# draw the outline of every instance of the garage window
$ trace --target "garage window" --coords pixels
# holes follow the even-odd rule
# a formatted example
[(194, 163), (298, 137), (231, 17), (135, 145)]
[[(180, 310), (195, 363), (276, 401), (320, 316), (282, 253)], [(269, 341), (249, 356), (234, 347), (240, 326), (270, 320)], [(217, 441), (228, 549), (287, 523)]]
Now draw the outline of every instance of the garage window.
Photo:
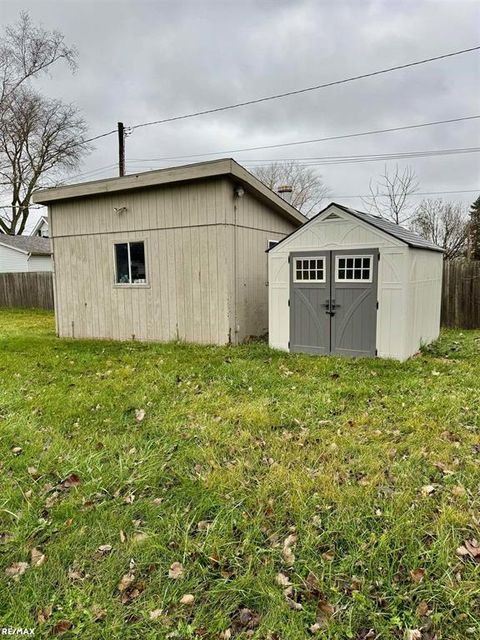
[(336, 256), (336, 281), (341, 282), (353, 282), (357, 281), (370, 282), (372, 281), (372, 264), (373, 256), (345, 256)]
[(325, 257), (303, 257), (301, 258), (295, 258), (294, 282), (302, 281), (311, 282), (325, 282)]
[(143, 240), (142, 242), (130, 242), (114, 244), (115, 254), (115, 280), (116, 284), (146, 284), (145, 249)]

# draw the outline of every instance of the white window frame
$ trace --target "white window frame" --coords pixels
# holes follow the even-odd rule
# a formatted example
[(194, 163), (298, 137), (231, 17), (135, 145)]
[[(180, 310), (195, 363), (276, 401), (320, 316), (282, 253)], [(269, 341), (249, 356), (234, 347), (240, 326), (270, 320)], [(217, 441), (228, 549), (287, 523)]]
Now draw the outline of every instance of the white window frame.
[[(314, 255), (310, 256), (297, 256), (293, 257), (294, 262), (293, 267), (293, 281), (296, 283), (326, 283), (326, 275), (327, 265), (325, 257), (326, 256), (320, 255), (317, 256)], [(302, 261), (305, 260), (321, 260), (323, 267), (323, 279), (297, 279), (297, 261)], [(304, 270), (302, 265), (301, 272), (307, 272), (311, 270), (309, 269)]]
[[(344, 254), (340, 255), (335, 255), (335, 283), (372, 283), (373, 280), (374, 256), (370, 254)], [(369, 275), (369, 279), (358, 279), (354, 278), (350, 279), (339, 279), (339, 260), (342, 259), (350, 259), (366, 258), (370, 259)], [(351, 269), (355, 272), (355, 266)], [(363, 272), (363, 265), (361, 269)], [(344, 268), (347, 270), (347, 267)]]
[[(145, 239), (138, 239), (133, 240), (126, 240), (115, 242), (113, 244), (114, 281), (114, 286), (123, 288), (130, 287), (141, 288), (150, 286), (148, 278), (147, 261), (147, 243)], [(140, 283), (136, 282), (132, 282), (131, 264), (130, 245), (132, 243), (139, 243), (142, 242), (144, 246), (145, 276), (145, 282)], [(118, 282), (117, 264), (116, 245), (127, 245), (128, 262), (129, 282), (125, 283)]]

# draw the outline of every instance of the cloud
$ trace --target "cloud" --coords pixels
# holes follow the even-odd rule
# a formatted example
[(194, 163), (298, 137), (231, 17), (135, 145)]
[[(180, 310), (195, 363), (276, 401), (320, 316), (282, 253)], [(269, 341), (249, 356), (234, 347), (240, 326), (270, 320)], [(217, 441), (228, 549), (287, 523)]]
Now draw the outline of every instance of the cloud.
[[(220, 0), (144, 2), (140, 0), (103, 2), (72, 0), (62, 3), (34, 1), (3, 5), (3, 23), (13, 22), (20, 9), (28, 9), (33, 19), (49, 28), (57, 28), (79, 49), (79, 69), (74, 77), (60, 67), (37, 83), (45, 93), (80, 105), (94, 135), (111, 129), (121, 120), (128, 125), (314, 85), (471, 46), (477, 44), (480, 5), (472, 1), (347, 1), (328, 2), (316, 0), (250, 1)], [(480, 77), (479, 54), (473, 53), (327, 89), (190, 120), (140, 129), (127, 139), (127, 169), (132, 171), (161, 165), (133, 162), (132, 158), (157, 158), (326, 136), (480, 113)], [(292, 148), (238, 154), (237, 160), (373, 153), (469, 146), (478, 145), (478, 122), (470, 122)], [(476, 188), (479, 176), (479, 157), (473, 155), (408, 160), (420, 177), (422, 192)], [(383, 170), (383, 163), (318, 167), (333, 194), (366, 194), (369, 180)], [(82, 167), (83, 172), (116, 163), (116, 139), (101, 139)], [(116, 174), (113, 167), (92, 177)], [(362, 202), (352, 199), (347, 202), (360, 207)], [(472, 201), (472, 194), (465, 194), (464, 202)]]

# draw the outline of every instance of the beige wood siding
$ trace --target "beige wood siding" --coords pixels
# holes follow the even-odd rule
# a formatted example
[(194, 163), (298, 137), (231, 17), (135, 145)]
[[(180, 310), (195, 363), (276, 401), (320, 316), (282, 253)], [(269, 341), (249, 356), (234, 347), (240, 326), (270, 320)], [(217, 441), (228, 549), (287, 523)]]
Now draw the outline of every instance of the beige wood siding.
[[(248, 191), (240, 198), (235, 196), (235, 180), (222, 177), (179, 184), (158, 186), (132, 191), (53, 202), (50, 206), (50, 229), (53, 240), (55, 271), (55, 300), (58, 335), (74, 337), (155, 340), (184, 340), (193, 342), (222, 344), (241, 341), (247, 336), (264, 334), (268, 327), (267, 244), (269, 239), (280, 239), (297, 225), (264, 204)], [(114, 243), (145, 241), (147, 285), (114, 285)]]
[[(228, 180), (222, 179), (189, 184), (170, 186), (120, 195), (81, 199), (56, 203), (51, 206), (52, 226), (54, 241), (57, 330), (60, 336), (153, 340), (170, 340), (177, 339), (205, 343), (227, 343), (229, 339), (229, 325), (227, 313), (227, 292), (228, 274), (231, 270), (232, 252), (227, 249), (229, 223), (231, 216), (226, 194), (232, 190)], [(144, 286), (114, 285), (114, 243), (144, 239), (148, 284)], [(128, 210), (119, 214), (113, 210), (125, 206)]]
[(273, 214), (270, 208), (261, 202), (247, 191), (242, 198), (235, 198), (233, 204), (236, 223), (235, 228), (235, 293), (236, 309), (235, 342), (241, 342), (251, 336), (260, 336), (268, 333), (268, 256), (266, 252), (269, 240), (280, 240), (299, 226), (292, 223), (281, 216)]

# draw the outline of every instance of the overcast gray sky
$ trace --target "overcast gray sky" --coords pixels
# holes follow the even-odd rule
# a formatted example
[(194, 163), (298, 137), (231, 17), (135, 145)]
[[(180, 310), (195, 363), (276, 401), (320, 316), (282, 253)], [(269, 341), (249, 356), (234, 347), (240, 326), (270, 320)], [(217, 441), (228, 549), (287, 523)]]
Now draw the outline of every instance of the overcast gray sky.
[[(33, 1), (1, 0), (1, 24), (14, 23), (20, 10), (28, 10), (36, 23), (62, 31), (79, 52), (79, 70), (74, 76), (58, 65), (50, 78), (43, 78), (36, 84), (45, 94), (76, 103), (81, 109), (93, 135), (115, 128), (118, 120), (130, 125), (331, 81), (480, 44), (480, 1), (468, 0), (405, 1), (333, 0), (185, 0), (148, 2), (140, 0), (83, 0)], [(475, 52), (401, 71), (296, 96), (184, 121), (138, 129), (127, 140), (127, 173), (201, 159), (137, 162), (144, 159), (196, 154), (330, 136), (480, 114), (480, 54)], [(407, 131), (277, 149), (228, 154), (247, 167), (266, 159), (380, 153), (480, 146), (480, 120)], [(421, 191), (473, 190), (480, 186), (480, 154), (407, 160), (419, 176)], [(361, 208), (361, 200), (347, 197), (368, 193), (369, 181), (383, 171), (383, 162), (318, 167), (334, 199)], [(99, 140), (77, 173), (84, 172), (93, 179), (116, 175), (116, 136)], [(442, 196), (470, 203), (475, 193)]]

